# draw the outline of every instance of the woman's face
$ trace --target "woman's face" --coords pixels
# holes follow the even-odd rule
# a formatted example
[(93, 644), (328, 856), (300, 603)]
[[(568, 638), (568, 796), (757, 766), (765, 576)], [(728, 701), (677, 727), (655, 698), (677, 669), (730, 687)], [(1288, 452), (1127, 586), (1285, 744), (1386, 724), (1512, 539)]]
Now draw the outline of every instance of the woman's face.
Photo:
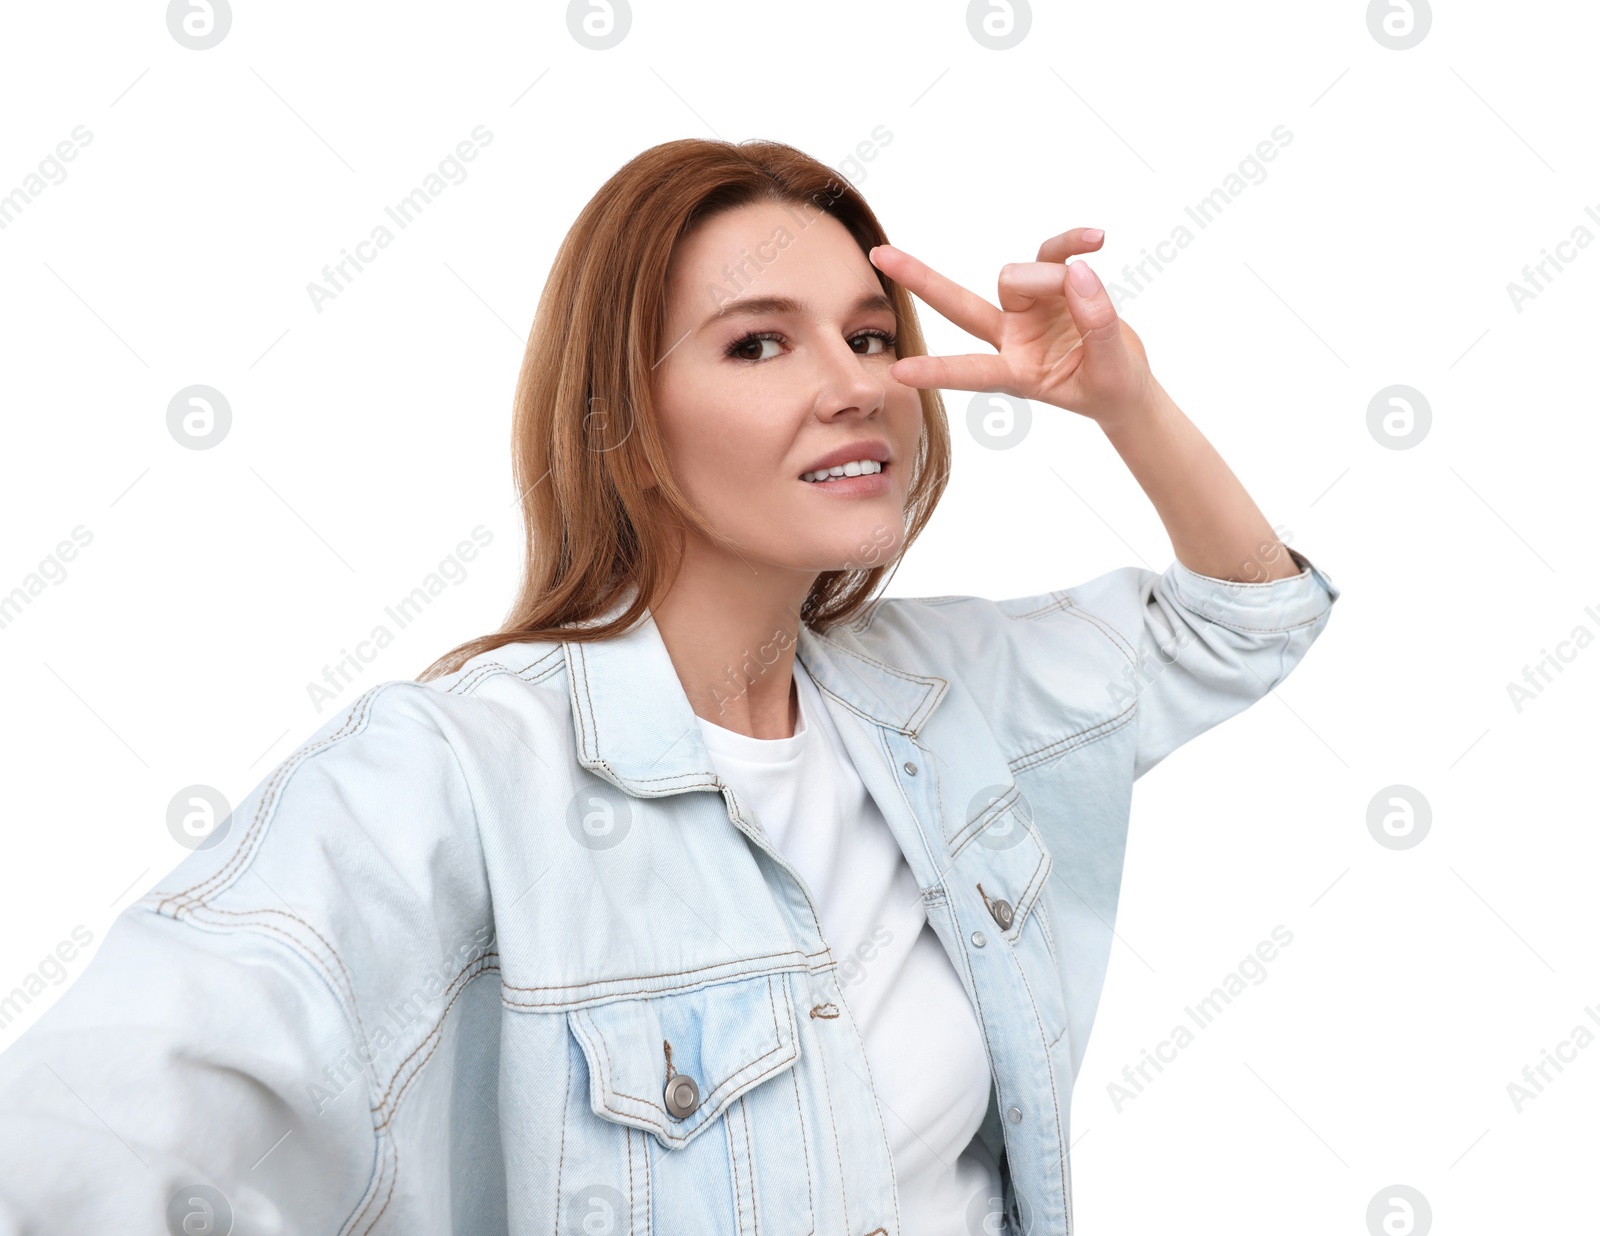
[[(667, 328), (653, 378), (656, 407), (674, 473), (698, 512), (739, 547), (739, 556), (758, 571), (775, 568), (805, 573), (885, 564), (901, 547), (908, 474), (923, 429), (919, 393), (888, 376), (895, 353), (896, 320), (873, 267), (841, 222), (817, 207), (758, 203), (720, 212), (681, 241), (669, 271)], [(846, 475), (830, 481), (805, 480), (817, 470), (850, 462)], [(852, 476), (860, 460), (880, 461), (882, 472)]]

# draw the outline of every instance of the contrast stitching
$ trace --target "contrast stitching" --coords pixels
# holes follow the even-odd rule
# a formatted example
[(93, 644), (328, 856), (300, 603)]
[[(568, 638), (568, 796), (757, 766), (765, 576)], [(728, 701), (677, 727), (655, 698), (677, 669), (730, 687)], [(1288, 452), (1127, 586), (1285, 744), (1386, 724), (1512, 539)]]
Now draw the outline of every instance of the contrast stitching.
[[(267, 923), (254, 922), (237, 930), (257, 930), (277, 935), (288, 941), (294, 953), (314, 966), (336, 992), (340, 985), (338, 981), (321, 959), (303, 945), (302, 941), (287, 931)], [(363, 1023), (352, 999), (348, 1010), (353, 1018), (362, 1044), (368, 1042)], [(195, 911), (190, 911), (189, 918), (196, 923), (208, 921), (197, 916), (196, 911), (201, 909), (210, 910), (215, 907), (197, 906)], [(227, 923), (212, 923), (213, 926), (228, 927)]]
[(1130, 662), (1135, 659), (1133, 647), (1117, 627), (1093, 611), (1085, 609), (1070, 596), (1070, 591), (1059, 594), (1061, 599), (1055, 604), (1019, 617), (1024, 620), (1036, 618), (1058, 609), (1064, 616), (1080, 618), (1104, 635)]
[(383, 1184), (388, 1167), (391, 1148), (387, 1139), (381, 1136), (374, 1136), (378, 1157), (368, 1189), (364, 1194), (361, 1205), (339, 1228), (339, 1236), (345, 1236), (354, 1231), (357, 1223), (366, 1215)]
[(758, 1168), (750, 1140), (750, 1123), (745, 1096), (741, 1096), (738, 1101), (745, 1138), (748, 1170), (751, 1182), (750, 1186), (755, 1236), (760, 1236), (760, 1211), (758, 1202), (759, 1184), (757, 1177)]
[(1249, 626), (1215, 617), (1200, 605), (1190, 605), (1186, 601), (1184, 607), (1198, 614), (1211, 624), (1242, 633), (1257, 634), (1281, 634), (1299, 630), (1315, 624), (1325, 616), (1326, 612), (1304, 621), (1286, 626), (1262, 627)]
[[(390, 1089), (407, 1063), (415, 1056), (438, 1029), (454, 1002), (466, 985), (462, 980), (467, 971), (476, 966), (498, 970), (498, 952), (492, 952), (483, 954), (464, 965), (446, 986), (441, 995), (447, 994), (460, 982), (461, 987), (444, 1007), (435, 1023), (413, 1051), (397, 1066), (388, 1086), (380, 1097), (375, 1111), (386, 1105)], [(495, 963), (492, 967), (485, 964), (495, 958)], [(467, 982), (479, 975), (475, 974), (468, 978)]]
[[(818, 1060), (822, 1063), (823, 1077), (823, 1093), (829, 1108), (829, 1127), (833, 1137), (836, 1161), (839, 1167), (839, 1176), (842, 1181), (846, 1176), (839, 1144), (836, 1113), (833, 1108), (826, 1055), (826, 1049), (818, 1052)], [(846, 1232), (851, 1228), (848, 1206), (848, 1189), (842, 1188), (840, 1192), (841, 1204), (845, 1214), (845, 1222)]]
[[(662, 1103), (626, 1093), (616, 1089), (613, 1080), (615, 1069), (611, 1061), (605, 1037), (586, 1010), (574, 1011), (588, 1022), (593, 1033), (583, 1035), (585, 1039), (597, 1039), (605, 1065), (604, 1091), (608, 1100), (613, 1095), (639, 1103), (653, 1113), (659, 1111), (664, 1118), (667, 1114)], [(774, 1003), (773, 1008), (774, 1031), (778, 1041), (774, 1047), (733, 1070), (703, 1097), (696, 1112), (705, 1112), (715, 1108), (717, 1094), (731, 1084), (742, 1084), (735, 1081), (740, 1075), (785, 1049)], [(792, 1043), (788, 1046), (795, 1048), (793, 1055), (752, 1079), (743, 1088), (748, 1089), (798, 1056), (798, 1046)], [(631, 1115), (639, 1119), (653, 1119), (614, 1106), (607, 1100), (603, 1106), (619, 1115)], [(703, 1116), (696, 1129), (681, 1135), (686, 1139), (721, 1113)], [(656, 1123), (663, 1137), (672, 1137), (672, 1132), (663, 1120)], [(768, 981), (770, 1003), (772, 985), (770, 975)]]
[[(652, 978), (669, 978), (698, 973), (732, 964), (740, 964), (797, 955), (797, 950), (791, 950), (741, 959), (735, 962), (720, 962), (685, 970), (648, 975), (631, 975), (599, 981), (610, 982), (635, 981)], [(579, 987), (592, 986), (595, 980), (589, 982), (546, 986), (518, 986), (503, 984), (505, 990), (524, 992), (553, 991), (568, 990)], [(821, 955), (817, 954), (799, 954), (804, 957)]]
[[(702, 1098), (695, 1112), (708, 1111), (716, 1106), (716, 1097), (719, 1092), (730, 1085), (741, 1085), (736, 1079), (745, 1071), (763, 1062), (773, 1055), (784, 1051), (784, 1045), (780, 1044), (733, 1070)], [(654, 1112), (659, 1111), (664, 1117), (667, 1113), (663, 1103), (626, 1093), (612, 1085), (607, 1087), (608, 1094), (639, 1103)], [(603, 1035), (599, 1036), (606, 1062), (608, 1081), (616, 1072), (611, 1063)], [(663, 1121), (661, 1127), (664, 1133), (671, 1133), (670, 1127)], [(614, 1110), (621, 1114), (630, 1114), (619, 1108), (613, 1108), (607, 1103), (608, 1110)], [(702, 1117), (702, 1124), (710, 1121), (713, 1117)], [(760, 1075), (764, 1077), (774, 1069)], [(675, 1121), (681, 1129), (683, 1124)]]
[[(949, 686), (948, 680), (937, 675), (915, 675), (882, 662), (862, 651), (847, 648), (824, 636), (818, 635), (819, 642), (836, 649), (847, 656), (857, 657), (912, 686), (922, 686), (923, 692), (906, 723), (894, 723), (894, 727), (903, 734), (915, 733), (915, 728), (908, 728), (910, 721), (922, 715), (929, 706), (930, 699), (938, 695)], [(859, 715), (877, 719), (857, 708), (849, 701), (830, 691), (828, 693)]]
[(783, 1036), (783, 1028), (778, 1018), (775, 993), (775, 985), (772, 976), (768, 976), (769, 1011), (772, 1019), (775, 1036), (781, 1043)]
[[(441, 1032), (434, 1040), (433, 1044), (415, 1069), (410, 1072), (394, 1097), (394, 1108), (378, 1127), (386, 1128), (393, 1119), (398, 1110), (398, 1105), (414, 1080), (420, 1075), (423, 1068), (445, 1038)], [(480, 974), (497, 967), (485, 967)], [(464, 991), (467, 984), (463, 984), (462, 991)], [(458, 990), (457, 997), (461, 994)]]
[(1016, 620), (1031, 620), (1052, 612), (1069, 608), (1074, 604), (1070, 596), (1066, 592), (1058, 591), (1054, 591), (1044, 594), (1051, 598), (1049, 602), (1033, 610), (1017, 614), (1006, 613), (1006, 617)]
[[(381, 1180), (393, 1160), (394, 1174), (390, 1176), (389, 1187), (384, 1197), (383, 1205), (363, 1232), (370, 1232), (372, 1225), (387, 1207), (392, 1196), (397, 1177), (398, 1167), (398, 1148), (390, 1138), (379, 1135), (380, 1157), (377, 1180)], [(365, 1217), (377, 1198), (376, 1184), (358, 1211), (344, 1230), (353, 1231), (356, 1225)]]
[(373, 1216), (371, 1221), (364, 1230), (363, 1236), (372, 1231), (387, 1210), (393, 1198), (398, 1179), (400, 1152), (397, 1140), (393, 1148), (393, 1174), (391, 1178), (390, 1185), (383, 1204)]
[(560, 1149), (554, 1204), (551, 1209), (556, 1223), (552, 1230), (553, 1236), (560, 1236), (560, 1208), (564, 1163), (565, 1142), (570, 1114), (574, 1105), (573, 1093), (572, 1044), (564, 1035), (562, 1044), (566, 1061), (566, 1074), (563, 1093), (563, 1113)]
[(656, 1229), (656, 1200), (651, 1196), (650, 1179), (650, 1143), (646, 1142), (642, 1129), (638, 1137), (638, 1148), (646, 1153), (642, 1155), (645, 1163), (640, 1172), (645, 1178), (645, 1231), (653, 1236)]
[[(918, 827), (914, 831), (923, 844), (923, 856), (937, 874), (938, 880), (936, 888), (943, 889), (949, 867), (942, 865), (941, 855), (934, 850), (933, 845), (922, 828)], [(900, 795), (900, 800), (914, 821), (920, 821), (920, 816), (910, 800), (910, 796), (905, 786), (897, 779), (895, 785)], [(887, 734), (881, 730), (878, 735), (886, 763), (892, 766), (894, 761)], [(937, 794), (939, 772), (937, 756), (932, 763), (936, 785), (935, 790), (936, 807), (939, 800)], [(925, 750), (918, 744), (919, 751)]]
[(1049, 926), (1048, 921), (1047, 907), (1041, 904), (1035, 908), (1034, 913), (1038, 918), (1050, 951), (1052, 962), (1059, 973), (1060, 964), (1053, 938), (1053, 932)]
[(800, 1139), (808, 1175), (808, 1210), (810, 1214), (810, 1225), (814, 1230), (816, 1203), (815, 1186), (809, 1161), (809, 1151), (801, 1097), (798, 1084), (798, 1069), (791, 1069), (790, 1074), (791, 1082), (795, 1097), (797, 1121), (800, 1132)]
[(936, 675), (918, 675), (881, 662), (864, 651), (848, 648), (826, 636), (818, 635), (819, 641), (837, 649), (849, 656), (856, 657), (878, 667), (910, 684), (924, 686), (924, 696), (936, 689), (927, 679), (932, 678), (934, 683), (944, 684), (946, 680)]
[[(819, 689), (835, 700), (842, 706), (857, 716), (877, 724), (882, 723), (880, 718), (866, 712), (824, 684), (820, 679), (815, 682)], [(899, 723), (891, 721), (886, 723), (901, 734), (908, 734), (912, 732)]]
[[(680, 781), (685, 777), (701, 775), (697, 773), (675, 773), (652, 778), (636, 777), (623, 778), (618, 773), (619, 779), (627, 779), (630, 783), (643, 785), (655, 782), (667, 782)], [(683, 789), (702, 788), (719, 788), (719, 783), (714, 779), (702, 779), (685, 785)], [(616, 773), (612, 764), (597, 755), (592, 757), (595, 764)]]
[[(379, 684), (356, 701), (341, 727), (320, 742), (302, 748), (280, 763), (258, 805), (256, 816), (240, 840), (235, 851), (223, 868), (186, 889), (163, 897), (155, 906), (155, 911), (160, 914), (166, 905), (199, 898), (194, 895), (208, 885), (231, 878), (247, 851), (258, 827), (268, 812), (268, 804), (274, 802), (280, 785), (296, 769), (312, 755), (348, 736), (359, 721), (363, 723), (374, 699), (388, 684)], [(173, 917), (180, 913), (185, 906), (175, 905)], [(208, 890), (203, 896), (210, 896), (212, 890)]]
[(270, 907), (262, 907), (246, 910), (229, 909), (215, 905), (202, 899), (188, 908), (189, 917), (194, 917), (196, 911), (202, 909), (209, 913), (237, 917), (248, 917), (265, 914), (277, 915), (291, 920), (306, 928), (328, 951), (344, 976), (345, 988), (350, 998), (352, 1009), (359, 1023), (359, 1013), (356, 1009), (356, 991), (352, 975), (335, 948), (314, 926), (294, 913)]
[[(977, 1011), (977, 1021), (996, 1094), (1000, 1092), (999, 1080), (994, 1061), (994, 1057), (979, 987), (972, 969), (971, 958), (967, 950), (961, 949), (955, 954), (959, 958), (971, 987), (971, 995)], [(953, 911), (947, 906), (946, 911), (953, 920), (955, 916)], [(1004, 1122), (1002, 1122), (1002, 1143), (1005, 1144)], [(896, 1214), (899, 1215), (898, 1198), (896, 1198)]]
[(734, 1137), (731, 1127), (734, 1117), (734, 1105), (730, 1105), (727, 1115), (729, 1125), (727, 1142), (730, 1170), (732, 1178), (732, 1189), (736, 1204), (736, 1217), (738, 1224), (738, 1230), (741, 1235), (745, 1232), (743, 1213), (743, 1187), (741, 1183)]
[[(431, 1041), (432, 1045), (394, 1096), (394, 1106), (397, 1111), (399, 1102), (411, 1082), (421, 1071), (443, 1039), (442, 1026), (447, 1014), (473, 979), (490, 970), (499, 971), (498, 963), (487, 964), (489, 956), (498, 958), (498, 954), (487, 954), (468, 966), (478, 965), (479, 969), (461, 982), (465, 969), (452, 980), (451, 987), (460, 981), (460, 985), (444, 1007), (437, 1020), (417, 1046), (397, 1067), (378, 1103), (372, 1109), (375, 1115), (388, 1105), (390, 1093), (408, 1063)], [(393, 1109), (377, 1127), (381, 1129), (386, 1127), (395, 1116)]]
[(590, 721), (593, 715), (593, 701), (589, 686), (589, 675), (586, 655), (582, 642), (573, 646), (576, 651), (581, 670), (582, 686), (588, 709), (581, 713), (582, 726), (580, 730), (580, 738), (584, 741), (585, 753), (598, 756), (598, 732), (594, 733), (592, 747), (590, 739)]
[[(880, 1103), (874, 1102), (867, 1105), (878, 1127), (881, 1143), (886, 1151), (890, 1150), (888, 1135)], [(895, 1176), (891, 1153), (890, 1173), (892, 1181), (897, 1186), (890, 1191), (894, 1204), (897, 1227), (902, 1226), (902, 1218), (899, 1203), (899, 1196), (898, 1181)], [(867, 1079), (861, 1079), (857, 1074), (857, 1080), (864, 1080), (870, 1094), (876, 1092), (871, 1080), (870, 1061)], [(881, 735), (886, 753), (888, 748), (887, 735)], [(902, 788), (902, 798), (906, 797)], [(848, 1227), (848, 1211), (846, 1215)]]
[(1100, 632), (1130, 661), (1137, 661), (1137, 653), (1134, 643), (1118, 628), (1108, 620), (1093, 611), (1087, 610), (1073, 603), (1068, 613), (1081, 619)]
[[(447, 693), (467, 694), (488, 678), (503, 673), (520, 678), (524, 681), (537, 681), (554, 673), (563, 662), (562, 647), (557, 645), (518, 671), (499, 661), (484, 663), (446, 689)], [(529, 672), (544, 662), (554, 660), (548, 668), (530, 676)]]
[[(1058, 1087), (1054, 1063), (1047, 1048), (1045, 1055), (1045, 1063), (1050, 1075), (1050, 1089), (1053, 1109), (1058, 1129), (1062, 1127), (1062, 1119), (1057, 1091)], [(1026, 967), (1018, 966), (1017, 970), (1029, 995), (1041, 1039), (1045, 1033), (1037, 1002), (1027, 978)], [(1059, 1158), (1063, 1193), (1068, 1193), (1066, 1184), (1068, 1175), (1065, 1139), (1059, 1136), (1056, 1141)]]
[[(946, 837), (946, 844), (950, 847), (950, 856), (953, 860), (997, 819), (1008, 811), (1012, 810), (1021, 795), (1020, 789), (1013, 783), (1009, 791), (973, 819), (964, 823), (953, 836)], [(1022, 825), (1023, 817), (1020, 812), (1015, 812), (1018, 823)]]
[[(651, 1125), (665, 1140), (685, 1142), (724, 1113), (712, 1110), (718, 1104), (715, 1095), (733, 1081), (733, 1074), (702, 1100), (697, 1112), (709, 1112), (693, 1128), (681, 1133), (671, 1128), (663, 1121), (657, 1121)], [(793, 1062), (796, 1056), (789, 1056), (758, 1075), (743, 1082), (735, 1083), (741, 1087), (741, 1094)], [(652, 1121), (652, 1116), (617, 1107), (606, 1100), (601, 1106), (617, 1115)], [(654, 1111), (665, 1111), (660, 1105), (608, 1088), (605, 1092), (608, 1099), (612, 1095), (638, 1102)], [(779, 1047), (742, 1067), (751, 1068), (783, 1048)], [(609, 1072), (610, 1066), (608, 1058), (607, 1067)]]
[(629, 1231), (631, 1234), (634, 1230), (633, 1216), (636, 1203), (636, 1194), (633, 1182), (633, 1143), (635, 1130), (627, 1126), (624, 1131), (628, 1163), (629, 1195)]
[(1041, 857), (1023, 891), (1018, 897), (1014, 911), (1015, 921), (1010, 936), (1013, 941), (1020, 937), (1023, 921), (1033, 909), (1039, 890), (1043, 888), (1048, 870), (1053, 865), (1053, 857), (1046, 848), (1041, 847)]
[(1008, 767), (1014, 774), (1026, 770), (1046, 758), (1064, 754), (1069, 751), (1096, 741), (1121, 728), (1132, 719), (1136, 705), (1130, 703), (1123, 711), (1101, 723), (1055, 741), (1034, 751), (1019, 755), (1008, 761)]

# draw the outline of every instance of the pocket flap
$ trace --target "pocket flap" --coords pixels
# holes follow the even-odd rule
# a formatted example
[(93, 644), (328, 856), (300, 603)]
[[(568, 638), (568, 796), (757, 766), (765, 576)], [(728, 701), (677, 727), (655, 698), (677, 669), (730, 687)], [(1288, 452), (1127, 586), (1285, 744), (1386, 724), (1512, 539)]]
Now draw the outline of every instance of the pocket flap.
[[(784, 973), (756, 976), (685, 991), (594, 1005), (569, 1011), (568, 1021), (589, 1065), (591, 1109), (601, 1118), (650, 1131), (668, 1149), (682, 1148), (742, 1094), (791, 1065), (800, 1055), (792, 1001)], [(691, 1078), (698, 1098), (692, 1110), (679, 1117), (668, 1109), (669, 1053), (671, 1074)]]
[(1000, 931), (1005, 939), (1016, 941), (1033, 907), (1045, 887), (1053, 867), (1053, 856), (1041, 839), (1026, 800), (1014, 786), (958, 834), (951, 867), (966, 890), (978, 892), (990, 906), (1003, 899), (1011, 907), (1011, 921)]

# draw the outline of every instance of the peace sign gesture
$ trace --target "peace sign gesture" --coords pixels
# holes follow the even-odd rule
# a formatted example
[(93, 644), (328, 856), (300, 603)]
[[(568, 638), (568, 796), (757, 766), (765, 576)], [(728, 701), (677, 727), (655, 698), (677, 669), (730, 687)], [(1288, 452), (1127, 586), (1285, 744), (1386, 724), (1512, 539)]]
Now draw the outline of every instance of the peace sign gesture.
[(1037, 261), (1003, 265), (998, 281), (1000, 308), (937, 272), (903, 250), (890, 245), (877, 246), (867, 254), (875, 266), (961, 328), (997, 349), (998, 355), (977, 354), (907, 357), (894, 362), (889, 371), (895, 380), (912, 387), (1006, 392), (1078, 412), (1106, 427), (1147, 405), (1155, 385), (1140, 338), (1117, 314), (1107, 290), (1084, 261), (1067, 263), (1069, 257), (1097, 249), (1105, 236), (1100, 230), (1077, 228), (1048, 239), (1039, 247)]

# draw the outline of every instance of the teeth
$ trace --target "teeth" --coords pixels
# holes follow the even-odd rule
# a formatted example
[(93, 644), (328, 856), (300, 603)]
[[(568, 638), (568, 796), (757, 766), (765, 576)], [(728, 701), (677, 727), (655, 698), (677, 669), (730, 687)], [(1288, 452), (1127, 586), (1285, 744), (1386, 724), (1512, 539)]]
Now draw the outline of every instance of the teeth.
[(883, 465), (876, 460), (858, 460), (835, 466), (829, 469), (804, 473), (801, 479), (810, 482), (819, 482), (842, 476), (852, 476), (874, 474), (882, 470)]

